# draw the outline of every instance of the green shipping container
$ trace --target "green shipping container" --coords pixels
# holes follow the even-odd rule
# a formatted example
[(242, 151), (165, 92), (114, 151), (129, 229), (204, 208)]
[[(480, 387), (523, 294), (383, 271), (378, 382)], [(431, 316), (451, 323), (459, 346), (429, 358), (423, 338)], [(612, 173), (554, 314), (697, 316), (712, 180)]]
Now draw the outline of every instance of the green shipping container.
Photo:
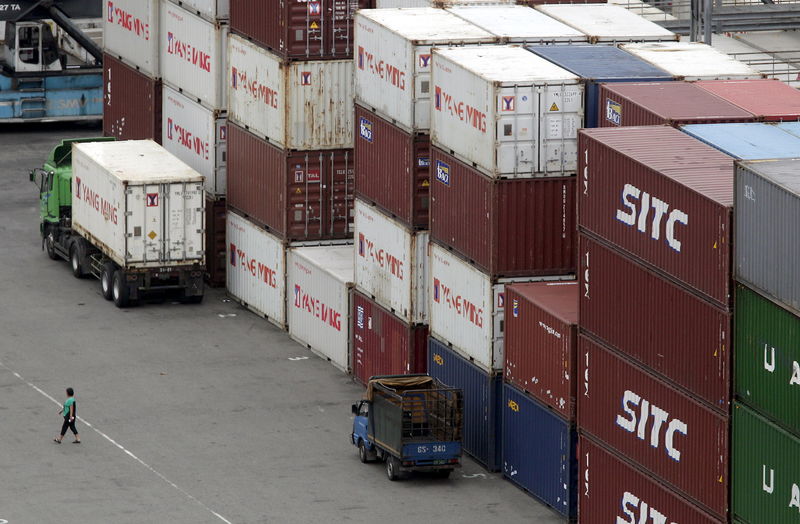
[(800, 522), (800, 439), (771, 423), (744, 405), (736, 402), (733, 409), (732, 503), (734, 516), (740, 521), (749, 524), (794, 524)]
[(733, 348), (734, 353), (735, 393), (739, 399), (767, 417), (796, 433), (800, 434), (800, 318), (745, 286), (737, 284), (735, 293), (734, 326), (735, 336)]

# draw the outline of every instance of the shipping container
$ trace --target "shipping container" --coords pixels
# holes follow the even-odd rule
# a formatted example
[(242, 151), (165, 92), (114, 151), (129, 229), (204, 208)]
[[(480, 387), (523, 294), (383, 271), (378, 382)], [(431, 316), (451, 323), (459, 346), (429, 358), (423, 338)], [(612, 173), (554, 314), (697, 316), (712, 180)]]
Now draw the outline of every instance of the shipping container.
[(736, 397), (766, 417), (800, 435), (800, 390), (800, 347), (797, 343), (800, 338), (800, 317), (785, 309), (743, 285), (737, 283), (735, 298), (735, 336), (734, 340), (735, 378), (734, 384)]
[(800, 92), (796, 89), (781, 81), (774, 79), (757, 79), (753, 80), (720, 80), (700, 81), (695, 85), (728, 101), (757, 116), (759, 120), (772, 121), (796, 121), (800, 119)]
[(698, 124), (682, 126), (681, 130), (699, 140), (737, 159), (752, 160), (783, 158), (792, 158), (800, 156), (800, 138), (784, 131), (774, 125), (762, 123), (730, 123), (726, 124)]
[(430, 138), (428, 134), (420, 133), (411, 134), (392, 124), (371, 111), (356, 104), (355, 109), (355, 162), (356, 194), (361, 198), (378, 206), (410, 227), (417, 229), (429, 229), (430, 147)]
[(161, 72), (164, 82), (211, 109), (224, 111), (227, 107), (226, 82), (226, 53), (228, 34), (228, 24), (210, 22), (187, 11), (168, 0), (161, 0), (160, 45), (160, 62)]
[(226, 217), (226, 199), (216, 198), (206, 194), (206, 283), (212, 287), (225, 287), (226, 283), (227, 250), (226, 233), (227, 224)]
[(502, 441), (502, 470), (504, 476), (565, 517), (573, 520), (577, 514), (577, 461), (576, 457), (577, 435), (573, 425), (558, 416), (554, 412), (509, 384), (503, 384)]
[(375, 7), (380, 9), (391, 8), (429, 7), (445, 8), (447, 7), (465, 5), (507, 5), (517, 3), (517, 0), (375, 0)]
[(582, 434), (579, 441), (579, 472), (578, 491), (579, 523), (584, 524), (634, 523), (673, 524), (725, 524), (722, 520), (713, 517), (665, 485), (655, 480), (651, 475), (612, 453), (600, 444)]
[(774, 125), (777, 127), (787, 132), (796, 136), (800, 136), (800, 122), (782, 122)]
[(613, 352), (583, 336), (579, 337), (580, 373), (584, 383), (579, 386), (578, 401), (578, 424), (583, 432), (597, 439), (640, 466), (658, 480), (664, 482), (724, 520), (728, 513), (728, 418), (711, 410)]
[(575, 272), (575, 177), (511, 179), (498, 180), (487, 177), (434, 147), (432, 158), (433, 180), (431, 184), (431, 238), (454, 250), (493, 276), (508, 277), (516, 276), (570, 274)]
[(227, 268), (226, 277), (228, 294), (243, 305), (281, 328), (286, 327), (286, 247), (283, 241), (235, 212), (228, 210), (227, 217)]
[(283, 148), (295, 150), (353, 148), (353, 59), (342, 60), (290, 62), (234, 34), (228, 41), (227, 83), (229, 104), (229, 118), (255, 134)]
[(108, 54), (104, 54), (103, 65), (103, 134), (121, 140), (135, 140), (152, 139), (158, 143), (162, 143), (162, 84), (160, 80), (155, 80), (135, 70)]
[(700, 88), (696, 84), (682, 81), (670, 82), (622, 83), (601, 85), (598, 99), (602, 102), (597, 109), (596, 119), (599, 127), (631, 126), (700, 124), (728, 122), (756, 122), (756, 116)]
[(679, 80), (709, 80), (752, 79), (763, 78), (764, 74), (727, 54), (705, 44), (696, 42), (665, 42), (655, 43), (640, 43), (622, 44), (622, 49), (672, 74)]
[(367, 384), (370, 377), (378, 375), (391, 375), (427, 372), (427, 349), (428, 327), (423, 325), (411, 325), (396, 316), (359, 291), (353, 292), (352, 344), (352, 366), (353, 376), (363, 384)]
[(412, 324), (428, 324), (428, 286), (429, 276), (428, 249), (429, 233), (425, 231), (416, 232), (360, 200), (355, 201), (354, 237), (356, 245), (355, 258), (355, 284), (367, 295), (405, 321)]
[(430, 8), (412, 9), (385, 9), (363, 10), (355, 15), (355, 98), (357, 102), (408, 132), (429, 132), (431, 117), (431, 51), (433, 47), (497, 42), (497, 37), (458, 17), (443, 10)]
[(502, 378), (500, 374), (488, 373), (467, 360), (432, 336), (428, 340), (428, 374), (451, 387), (463, 389), (463, 416), (462, 447), (471, 456), (490, 471), (498, 471), (502, 468), (501, 459), (502, 437)]
[(352, 238), (352, 214), (354, 177), (352, 163), (352, 150), (338, 150), (293, 152), (280, 149), (229, 122), (228, 171), (228, 205), (240, 211), (250, 219), (269, 228), (272, 232), (290, 241)]
[(735, 199), (736, 203), (735, 262), (735, 277), (760, 291), (800, 316), (800, 268), (797, 263), (800, 258), (800, 245), (797, 234), (797, 226), (800, 222), (800, 160), (743, 161), (737, 165)]
[(679, 36), (653, 22), (648, 20), (624, 7), (615, 5), (581, 5), (551, 4), (549, 5), (538, 5), (536, 9), (584, 33), (591, 43), (609, 43), (655, 41), (678, 41)]
[(732, 212), (733, 196), (733, 159), (671, 127), (648, 127), (598, 128), (579, 132), (580, 176), (578, 202), (578, 226), (604, 239), (651, 266), (727, 307), (730, 301)]
[(505, 381), (528, 393), (554, 410), (562, 417), (568, 420), (575, 420), (575, 395), (577, 384), (577, 335), (579, 292), (578, 282), (561, 282), (521, 283), (506, 286), (506, 296), (511, 312), (505, 319), (505, 352), (504, 375)]
[(542, 58), (515, 46), (484, 46), (480, 47), (438, 48), (433, 51), (434, 68), (432, 73), (433, 109), (431, 119), (431, 140), (433, 144), (493, 178), (516, 178), (536, 176), (563, 176), (575, 174), (577, 167), (577, 130), (583, 126), (583, 86), (578, 77)]
[(113, 262), (125, 269), (134, 268), (138, 269), (195, 264), (205, 265), (205, 202), (202, 176), (151, 140), (132, 141), (74, 143), (72, 149), (72, 228), (103, 252)]
[(230, 0), (171, 0), (181, 6), (185, 9), (212, 21), (221, 20), (228, 20), (230, 13)]
[(158, 79), (162, 76), (159, 64), (159, 5), (161, 0), (103, 0), (103, 46), (106, 54), (116, 59), (120, 59), (131, 65), (137, 70), (153, 79)]
[(266, 47), (281, 57), (294, 60), (347, 59), (353, 57), (353, 18), (356, 10), (370, 8), (373, 0), (336, 0), (298, 1), (230, 0), (230, 23), (233, 31)]
[(620, 253), (582, 234), (580, 238), (580, 255), (579, 278), (581, 286), (579, 309), (580, 328), (582, 333), (588, 333), (604, 342), (724, 413), (729, 411), (731, 370), (731, 314), (717, 307), (669, 281)]
[(732, 435), (732, 512), (743, 524), (788, 524), (797, 522), (800, 509), (800, 437), (782, 430), (742, 404), (736, 403), (733, 410)]
[(579, 76), (584, 81), (584, 115), (585, 127), (592, 128), (597, 126), (598, 113), (603, 102), (599, 95), (600, 83), (633, 81), (644, 82), (673, 80), (671, 75), (613, 46), (574, 46), (527, 46), (528, 50)]
[(287, 252), (286, 295), (287, 322), (290, 336), (347, 374), (351, 371), (350, 340), (351, 289), (353, 285), (353, 245), (343, 246), (323, 246), (290, 248)]
[(227, 143), (227, 122), (224, 112), (210, 110), (168, 86), (164, 86), (162, 98), (163, 105), (162, 118), (163, 127), (162, 132), (164, 148), (186, 163), (205, 177), (205, 191), (211, 195), (222, 196), (226, 195)]
[(498, 37), (500, 43), (512, 43), (517, 44), (524, 43), (559, 44), (584, 43), (588, 41), (583, 33), (540, 12), (521, 5), (468, 5), (449, 6), (448, 11), (457, 16), (481, 28)]

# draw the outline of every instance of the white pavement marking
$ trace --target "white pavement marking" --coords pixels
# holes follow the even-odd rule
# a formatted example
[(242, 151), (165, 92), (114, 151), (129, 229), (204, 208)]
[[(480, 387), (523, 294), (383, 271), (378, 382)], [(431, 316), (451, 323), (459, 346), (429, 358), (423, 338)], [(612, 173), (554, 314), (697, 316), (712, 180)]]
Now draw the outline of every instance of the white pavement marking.
[[(218, 513), (213, 510), (201, 501), (171, 481), (158, 471), (117, 442), (81, 417), (77, 416), (78, 420), (101, 436), (158, 477), (185, 496), (191, 501), (197, 504), (226, 524), (232, 524), (231, 522)], [(62, 404), (53, 397), (32, 383), (28, 381), (15, 371), (9, 368), (0, 361), (0, 367), (4, 368), (9, 371), (18, 379), (60, 407)]]

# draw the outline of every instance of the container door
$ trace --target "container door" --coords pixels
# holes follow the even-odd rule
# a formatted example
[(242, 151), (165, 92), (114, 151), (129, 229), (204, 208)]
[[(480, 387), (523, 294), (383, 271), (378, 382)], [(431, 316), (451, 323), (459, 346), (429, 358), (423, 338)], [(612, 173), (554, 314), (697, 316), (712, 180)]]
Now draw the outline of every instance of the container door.
[(213, 183), (215, 195), (227, 195), (227, 118), (221, 118), (216, 120), (215, 129), (215, 134), (216, 138), (215, 142), (214, 167), (215, 178), (211, 182), (207, 181), (207, 187), (211, 187)]
[(356, 10), (360, 8), (369, 8), (371, 3), (369, 0), (330, 0), (328, 8), (332, 11), (330, 20), (327, 25), (326, 38), (326, 48), (331, 56), (337, 58), (348, 58), (352, 56), (353, 50), (353, 18)]
[(310, 59), (320, 58), (324, 56), (323, 43), (323, 37), (329, 9), (325, 4), (330, 3), (331, 0), (313, 0), (305, 2), (289, 1), (279, 2), (281, 11), (287, 10), (286, 4), (288, 4), (288, 23), (280, 24), (284, 27), (288, 28), (287, 47), (289, 54), (293, 57), (304, 57)]
[[(496, 171), (503, 174), (516, 173), (531, 173), (537, 170), (537, 165), (539, 134), (539, 127), (536, 123), (539, 117), (539, 99), (540, 95), (538, 89), (529, 87), (509, 87), (501, 90), (498, 96), (496, 109), (497, 121), (496, 137), (497, 135)], [(490, 170), (492, 166), (482, 166)]]
[(334, 153), (307, 153), (303, 155), (294, 155), (290, 157), (287, 176), (289, 180), (287, 215), (287, 239), (292, 240), (308, 240), (319, 239), (323, 237), (323, 223), (322, 210), (324, 206), (323, 171), (326, 164), (325, 157)]
[(174, 183), (161, 185), (161, 194), (167, 196), (166, 201), (161, 205), (164, 228), (164, 237), (162, 258), (171, 262), (194, 261), (203, 259), (205, 234), (204, 193), (202, 186), (198, 183)]
[(149, 263), (158, 264), (164, 261), (164, 235), (163, 226), (164, 218), (163, 213), (165, 196), (162, 185), (157, 184), (128, 186), (126, 193), (127, 203), (127, 222), (126, 227), (127, 245), (126, 262), (134, 264), (145, 264)]
[(492, 341), (493, 351), (492, 356), (494, 370), (502, 370), (504, 363), (504, 317), (505, 295), (505, 284), (497, 284), (492, 287), (492, 293), (494, 301), (492, 317)]
[(348, 236), (353, 229), (354, 216), (353, 211), (355, 177), (353, 159), (349, 151), (327, 154), (326, 184), (324, 188), (328, 202), (326, 213), (326, 232), (329, 238), (343, 238)]
[(550, 84), (543, 87), (540, 102), (540, 132), (541, 142), (539, 150), (539, 172), (555, 176), (569, 175), (577, 172), (577, 130), (583, 126), (583, 84)]

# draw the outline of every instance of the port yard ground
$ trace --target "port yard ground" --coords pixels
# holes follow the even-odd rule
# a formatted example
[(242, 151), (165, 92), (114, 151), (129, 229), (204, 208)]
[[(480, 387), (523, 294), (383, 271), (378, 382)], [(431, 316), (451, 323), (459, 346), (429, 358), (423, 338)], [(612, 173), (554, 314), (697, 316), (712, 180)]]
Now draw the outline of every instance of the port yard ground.
[[(380, 465), (362, 465), (347, 437), (351, 427), (350, 404), (362, 394), (362, 388), (270, 324), (226, 299), (224, 290), (209, 290), (202, 305), (183, 305), (166, 301), (121, 311), (102, 298), (98, 281), (73, 279), (66, 263), (50, 261), (40, 249), (37, 192), (27, 178), (28, 169), (39, 166), (60, 138), (101, 134), (95, 126), (39, 125), (0, 128), (0, 522), (131, 523), (217, 523), (450, 522), (557, 523), (558, 517), (495, 473), (488, 473), (468, 458), (448, 482), (424, 476), (392, 484)], [(61, 422), (54, 399), (61, 402), (67, 385), (76, 388), (83, 445), (72, 445), (69, 433), (60, 447), (52, 442)]]

